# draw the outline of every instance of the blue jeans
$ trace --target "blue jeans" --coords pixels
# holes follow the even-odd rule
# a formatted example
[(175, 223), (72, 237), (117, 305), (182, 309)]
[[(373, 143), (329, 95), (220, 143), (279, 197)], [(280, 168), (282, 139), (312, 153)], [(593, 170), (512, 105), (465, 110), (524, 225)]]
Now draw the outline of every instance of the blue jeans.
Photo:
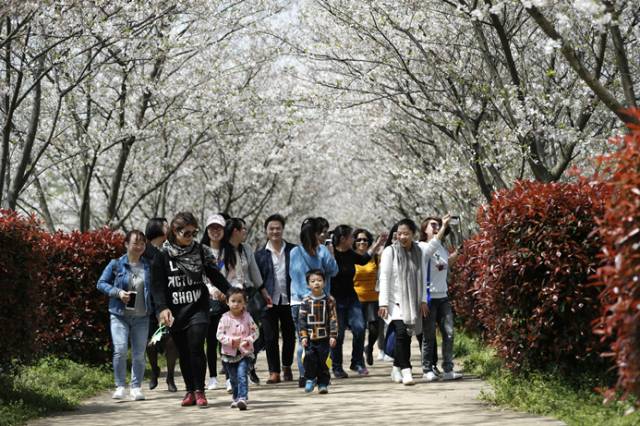
[(252, 364), (252, 359), (245, 357), (238, 362), (230, 363), (223, 363), (228, 373), (233, 390), (233, 401), (243, 400), (246, 401), (248, 398), (248, 380), (247, 378), (248, 372)]
[(300, 305), (291, 305), (291, 313), (295, 328), (297, 340), (298, 342), (296, 352), (296, 358), (299, 374), (300, 377), (304, 377), (304, 369), (302, 361), (303, 345), (302, 347), (299, 331), (299, 313)]
[(124, 387), (126, 383), (126, 371), (129, 339), (131, 340), (132, 358), (131, 383), (131, 388), (141, 387), (145, 369), (146, 362), (145, 357), (145, 352), (149, 330), (149, 316), (138, 317), (110, 314), (110, 327), (113, 345), (113, 363), (114, 375), (116, 387)]
[(365, 327), (361, 304), (357, 298), (353, 298), (336, 302), (336, 306), (338, 321), (338, 330), (337, 343), (335, 348), (331, 348), (332, 370), (342, 369), (343, 359), (343, 346), (345, 331), (348, 325), (351, 330), (353, 337), (352, 346), (351, 365), (352, 369), (358, 366), (364, 367), (364, 362), (363, 353), (364, 349)]

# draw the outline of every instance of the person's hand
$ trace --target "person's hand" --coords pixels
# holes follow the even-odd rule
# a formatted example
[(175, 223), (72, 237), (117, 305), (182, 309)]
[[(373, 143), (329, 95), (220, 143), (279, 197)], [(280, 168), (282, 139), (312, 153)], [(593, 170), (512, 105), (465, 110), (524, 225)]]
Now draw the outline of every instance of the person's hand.
[(232, 338), (231, 343), (232, 348), (237, 348), (240, 346), (241, 338), (239, 337), (234, 337), (236, 338)]
[(160, 312), (158, 319), (159, 323), (168, 327), (171, 327), (174, 321), (174, 318), (170, 310), (167, 308)]
[(309, 343), (308, 339), (307, 338), (303, 338), (301, 341), (302, 344), (304, 348), (308, 347)]
[(331, 337), (329, 341), (330, 346), (331, 348), (335, 348), (335, 347), (337, 343), (337, 342), (336, 338)]
[(241, 340), (240, 344), (239, 345), (239, 346), (244, 347), (248, 349), (250, 345), (250, 342), (247, 340)]
[(269, 294), (264, 295), (263, 293), (263, 296), (265, 300), (268, 309), (273, 307), (273, 303), (272, 299)]
[(221, 292), (217, 292), (217, 293), (216, 297), (218, 301), (222, 303), (226, 303), (226, 298), (225, 294)]
[(335, 257), (335, 250), (333, 244), (330, 244), (326, 246), (330, 253), (332, 257)]
[(387, 306), (380, 306), (378, 312), (379, 317), (386, 319), (388, 315), (388, 311)]
[(442, 219), (442, 228), (445, 229), (449, 226), (449, 223), (451, 218), (451, 214), (447, 213)]
[(388, 235), (388, 233), (382, 233), (384, 234), (380, 234), (374, 243), (372, 247), (372, 252), (374, 253), (382, 246), (383, 246), (387, 239)]
[(128, 303), (130, 299), (130, 295), (129, 292), (122, 290), (120, 290), (119, 293), (118, 297), (122, 300), (122, 302), (126, 304)]
[(426, 318), (428, 316), (429, 312), (429, 307), (427, 303), (426, 302), (422, 302), (420, 308), (422, 316)]

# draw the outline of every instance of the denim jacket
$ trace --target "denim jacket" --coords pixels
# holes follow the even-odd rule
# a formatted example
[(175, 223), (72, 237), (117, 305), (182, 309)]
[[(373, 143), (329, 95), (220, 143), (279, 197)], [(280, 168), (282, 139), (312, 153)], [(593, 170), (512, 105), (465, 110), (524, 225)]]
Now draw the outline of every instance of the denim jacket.
[[(119, 258), (111, 260), (103, 272), (97, 283), (97, 289), (109, 297), (109, 313), (117, 315), (124, 315), (125, 309), (125, 305), (118, 296), (121, 289), (126, 291), (129, 287), (130, 277), (130, 264), (126, 254)], [(149, 262), (146, 258), (142, 257), (140, 259), (144, 269), (144, 295), (145, 307), (148, 314), (153, 314), (153, 309), (150, 294), (150, 266)]]

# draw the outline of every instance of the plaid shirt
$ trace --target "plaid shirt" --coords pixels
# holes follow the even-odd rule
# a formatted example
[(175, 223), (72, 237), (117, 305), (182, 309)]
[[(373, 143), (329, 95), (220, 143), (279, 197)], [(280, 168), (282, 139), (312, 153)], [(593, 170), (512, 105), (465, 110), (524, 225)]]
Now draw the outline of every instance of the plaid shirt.
[(337, 338), (338, 330), (335, 298), (330, 296), (326, 296), (316, 299), (311, 296), (307, 296), (303, 300), (300, 306), (299, 315), (299, 323), (300, 337), (312, 340), (317, 340), (326, 339), (330, 337)]

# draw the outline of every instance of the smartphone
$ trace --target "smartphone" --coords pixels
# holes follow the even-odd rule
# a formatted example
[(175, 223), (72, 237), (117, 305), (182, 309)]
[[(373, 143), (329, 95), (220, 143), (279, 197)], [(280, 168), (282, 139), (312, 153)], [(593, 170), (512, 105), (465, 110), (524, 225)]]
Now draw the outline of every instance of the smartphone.
[(449, 225), (458, 225), (460, 222), (460, 217), (458, 216), (451, 216), (450, 218)]
[(324, 241), (324, 245), (327, 246), (328, 246), (332, 244), (332, 239), (327, 239)]
[(136, 300), (137, 292), (133, 291), (130, 291), (129, 294), (129, 300), (126, 305), (126, 309), (130, 310), (134, 310), (135, 308), (135, 304)]

